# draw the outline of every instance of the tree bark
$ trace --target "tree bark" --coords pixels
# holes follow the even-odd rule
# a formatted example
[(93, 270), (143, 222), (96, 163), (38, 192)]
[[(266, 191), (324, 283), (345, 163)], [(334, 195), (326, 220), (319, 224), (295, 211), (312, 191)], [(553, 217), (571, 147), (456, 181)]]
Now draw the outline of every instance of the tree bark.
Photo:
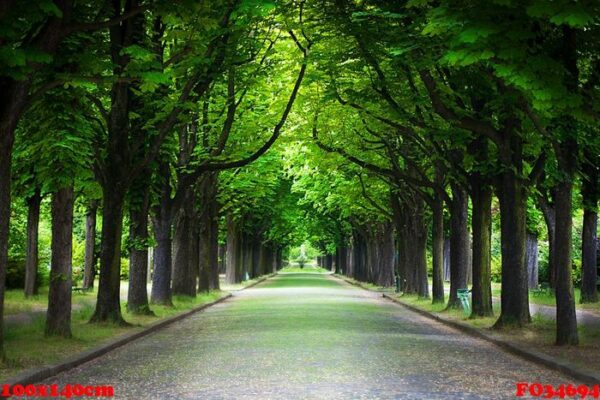
[[(98, 322), (111, 321), (120, 324), (125, 324), (122, 315), (120, 305), (120, 266), (121, 244), (123, 212), (124, 202), (124, 194), (118, 190), (111, 188), (111, 185), (104, 185), (103, 190), (103, 205), (99, 285), (95, 312), (91, 318), (91, 322)], [(116, 183), (114, 187), (118, 187)]]
[(597, 234), (598, 220), (598, 200), (600, 196), (600, 174), (598, 170), (600, 158), (590, 150), (584, 150), (585, 160), (582, 166), (583, 173), (581, 193), (582, 191), (584, 211), (582, 237), (582, 273), (581, 296), (581, 303), (594, 303), (599, 301), (597, 284), (598, 280), (597, 260), (598, 242)]
[(172, 268), (172, 209), (170, 175), (169, 167), (167, 163), (162, 163), (159, 167), (159, 173), (161, 181), (161, 190), (159, 202), (154, 208), (152, 219), (156, 243), (154, 255), (154, 266), (151, 296), (151, 303), (161, 305), (172, 306), (171, 278)]
[(348, 247), (344, 246), (343, 246), (339, 248), (338, 247), (339, 257), (339, 273), (342, 274), (346, 274), (348, 269)]
[(219, 274), (225, 274), (226, 270), (226, 248), (227, 248), (226, 244), (220, 244), (218, 245), (219, 263)]
[(204, 174), (200, 180), (199, 187), (200, 202), (201, 208), (199, 219), (199, 249), (200, 265), (198, 287), (199, 292), (211, 290), (219, 290), (220, 286), (219, 281), (219, 272), (221, 268), (221, 263), (224, 262), (225, 255), (221, 253), (221, 249), (219, 243), (219, 203), (217, 198), (218, 186), (218, 173), (214, 172), (209, 172)]
[(444, 288), (443, 261), (444, 263), (444, 231), (443, 200), (439, 198), (434, 199), (432, 229), (432, 297), (432, 303), (443, 303), (445, 299)]
[(254, 277), (258, 277), (260, 274), (260, 259), (261, 255), (260, 248), (260, 241), (258, 238), (254, 238), (252, 242), (252, 246), (251, 249), (252, 253), (251, 268), (251, 275), (254, 279)]
[(450, 290), (447, 308), (462, 308), (461, 303), (457, 296), (457, 289), (467, 289), (468, 271), (469, 234), (468, 229), (468, 198), (465, 189), (457, 184), (452, 184), (452, 191), (451, 213), (450, 264)]
[[(107, 121), (108, 136), (102, 168), (98, 173), (103, 192), (103, 216), (100, 264), (100, 276), (96, 309), (90, 322), (101, 322), (112, 321), (119, 324), (126, 324), (121, 315), (120, 298), (120, 266), (122, 226), (125, 197), (130, 185), (130, 171), (132, 156), (130, 152), (131, 147), (129, 139), (131, 131), (129, 114), (132, 109), (133, 95), (130, 82), (118, 81), (113, 83), (111, 89), (111, 103)], [(123, 53), (123, 49), (141, 39), (143, 26), (143, 16), (139, 15), (109, 28), (110, 53), (113, 64), (113, 76), (121, 76), (128, 66), (130, 59), (129, 55)], [(118, 1), (108, 5), (113, 16), (122, 16), (121, 5)], [(125, 2), (125, 13), (138, 4), (136, 0)]]
[(325, 269), (329, 271), (331, 271), (333, 266), (333, 255), (331, 254), (327, 254), (325, 257)]
[(4, 301), (6, 274), (8, 266), (8, 246), (11, 203), (11, 165), (15, 131), (19, 119), (25, 107), (30, 84), (29, 80), (18, 82), (10, 78), (3, 78), (0, 82), (0, 358), (5, 359), (4, 346), (4, 325), (3, 321), (4, 309)]
[(239, 254), (239, 241), (237, 225), (232, 214), (230, 212), (227, 216), (227, 237), (226, 260), (226, 282), (229, 284), (235, 284), (241, 282), (241, 280), (238, 272)]
[(272, 273), (273, 267), (272, 267), (274, 259), (274, 253), (273, 249), (270, 244), (269, 244), (265, 246), (265, 254), (266, 252), (264, 269), (265, 275)]
[(193, 224), (195, 220), (193, 188), (188, 188), (186, 195), (186, 199), (184, 204), (180, 209), (175, 220), (174, 233), (174, 238), (173, 277), (172, 288), (173, 294), (189, 296), (196, 296), (196, 280), (198, 267), (196, 245), (197, 238)]
[(335, 255), (335, 259), (334, 263), (335, 267), (334, 273), (337, 274), (341, 273), (340, 272), (340, 259), (341, 255), (340, 254), (340, 250), (339, 246), (337, 247), (336, 248)]
[(153, 314), (149, 306), (147, 287), (148, 273), (148, 242), (149, 236), (148, 229), (149, 207), (149, 187), (146, 182), (134, 182), (133, 188), (138, 190), (132, 191), (136, 197), (130, 200), (130, 217), (129, 242), (130, 240), (129, 257), (130, 264), (129, 271), (129, 285), (127, 303), (127, 311), (139, 314)]
[(96, 239), (96, 227), (98, 202), (94, 200), (90, 202), (90, 203), (87, 209), (86, 216), (86, 231), (85, 244), (84, 267), (83, 289), (91, 289), (94, 285), (96, 257), (96, 247), (95, 243)]
[(156, 304), (170, 306), (172, 305), (171, 278), (172, 256), (171, 222), (169, 216), (162, 213), (152, 218), (156, 243), (156, 247), (154, 253), (154, 266), (151, 296), (151, 303)]
[(598, 213), (589, 209), (585, 209), (582, 235), (582, 273), (581, 296), (581, 303), (595, 303), (599, 301), (597, 285), (598, 285), (597, 260), (598, 244), (597, 232), (598, 224)]
[(249, 234), (243, 234), (242, 243), (243, 241), (242, 252), (243, 274), (243, 279), (245, 280), (247, 275), (250, 279), (254, 278), (252, 269), (253, 267), (253, 237)]
[(38, 293), (38, 284), (37, 280), (39, 257), (38, 247), (40, 208), (42, 198), (40, 189), (36, 188), (33, 195), (27, 199), (28, 210), (27, 231), (27, 247), (26, 254), (25, 277), (25, 282), (24, 293), (25, 297), (30, 297)]
[(198, 251), (199, 255), (198, 286), (198, 293), (205, 293), (209, 292), (211, 283), (210, 274), (211, 263), (210, 254), (212, 243), (210, 220), (208, 219), (209, 214), (206, 204), (203, 203), (203, 209), (200, 214), (199, 223)]
[(491, 215), (492, 194), (492, 190), (488, 187), (476, 175), (472, 181), (471, 189), (472, 211), (473, 247), (472, 266), (472, 311), (471, 318), (493, 316), (491, 285)]
[(572, 277), (572, 184), (571, 179), (567, 179), (557, 185), (554, 201), (556, 206), (556, 257), (555, 255), (557, 277), (556, 284), (556, 326), (557, 330), (556, 345), (573, 345), (578, 344), (578, 337), (573, 284)]
[[(578, 148), (577, 137), (579, 128), (576, 119), (569, 113), (557, 120), (552, 130), (558, 133), (553, 143), (554, 150), (561, 175), (556, 189), (554, 198), (556, 222), (555, 242), (556, 250), (555, 258), (556, 266), (556, 345), (575, 345), (579, 344), (572, 273), (572, 205), (573, 183), (578, 167)], [(561, 58), (566, 71), (566, 86), (573, 93), (579, 91), (579, 73), (577, 65), (577, 32), (566, 24), (562, 28), (562, 48), (560, 52)]]
[(499, 198), (501, 214), (501, 240), (502, 274), (501, 314), (495, 325), (497, 327), (508, 325), (516, 325), (521, 327), (531, 322), (529, 310), (527, 279), (527, 272), (525, 262), (526, 218), (526, 204), (527, 196), (522, 178), (509, 169), (502, 173), (499, 190)]
[(547, 230), (548, 240), (548, 262), (549, 284), (552, 289), (554, 289), (556, 285), (555, 239), (556, 222), (555, 209), (554, 205), (550, 203), (543, 193), (537, 197), (538, 203), (543, 215)]
[(53, 196), (52, 201), (52, 241), (51, 248), (52, 252), (51, 261), (50, 282), (45, 331), (45, 336), (56, 336), (71, 337), (71, 305), (72, 283), (72, 243), (74, 192), (73, 185), (59, 189)]
[(390, 223), (383, 223), (381, 226), (381, 230), (380, 241), (378, 241), (378, 251), (379, 255), (378, 260), (378, 270), (376, 285), (384, 287), (389, 287), (394, 285), (395, 277), (394, 264), (395, 260), (395, 246), (393, 225)]

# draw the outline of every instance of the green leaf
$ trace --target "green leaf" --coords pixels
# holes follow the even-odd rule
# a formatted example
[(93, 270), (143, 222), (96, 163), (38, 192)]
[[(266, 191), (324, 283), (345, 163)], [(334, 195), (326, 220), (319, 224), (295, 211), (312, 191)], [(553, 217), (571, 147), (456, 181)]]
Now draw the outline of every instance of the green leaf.
[(39, 2), (38, 1), (38, 6), (45, 12), (56, 17), (61, 18), (62, 18), (63, 14), (61, 10), (56, 6), (53, 1), (49, 0), (43, 0)]

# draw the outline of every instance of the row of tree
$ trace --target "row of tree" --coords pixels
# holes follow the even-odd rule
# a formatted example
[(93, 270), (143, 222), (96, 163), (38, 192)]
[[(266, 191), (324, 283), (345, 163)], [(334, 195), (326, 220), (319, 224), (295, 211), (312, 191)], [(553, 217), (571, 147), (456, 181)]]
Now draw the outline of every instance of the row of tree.
[[(460, 307), (456, 292), (472, 278), (473, 316), (492, 316), (491, 273), (492, 216), (499, 211), (501, 243), (501, 313), (495, 326), (524, 326), (530, 322), (526, 260), (527, 229), (535, 209), (543, 211), (550, 250), (549, 262), (550, 282), (556, 295), (557, 322), (556, 344), (578, 344), (573, 278), (573, 212), (583, 208), (581, 302), (597, 302), (597, 215), (599, 194), (600, 141), (597, 102), (600, 72), (598, 22), (600, 11), (596, 2), (544, 1), (513, 2), (432, 1), (366, 1), (358, 3), (339, 0), (328, 3), (318, 23), (322, 33), (312, 52), (320, 55), (312, 60), (320, 80), (312, 82), (306, 126), (320, 150), (337, 155), (336, 162), (324, 162), (316, 155), (307, 168), (317, 168), (323, 182), (307, 177), (305, 171), (291, 166), (299, 191), (306, 193), (323, 223), (331, 219), (345, 223), (329, 224), (338, 233), (330, 234), (322, 250), (334, 255), (350, 245), (353, 262), (344, 270), (359, 279), (390, 285), (394, 269), (390, 254), (398, 253), (397, 264), (406, 292), (429, 297), (426, 250), (431, 237), (432, 301), (444, 302), (443, 273), (445, 230), (450, 234), (450, 287), (448, 307)], [(392, 229), (396, 235), (394, 251), (389, 238)], [(358, 200), (353, 205), (346, 197)]]
[[(171, 305), (173, 294), (190, 295), (219, 287), (218, 272), (220, 220), (226, 214), (230, 225), (238, 223), (253, 211), (251, 205), (237, 202), (233, 192), (251, 180), (243, 168), (263, 156), (280, 136), (305, 77), (311, 40), (303, 31), (303, 3), (294, 1), (278, 4), (256, 0), (198, 1), (107, 0), (103, 1), (44, 0), (33, 4), (26, 1), (3, 2), (0, 8), (0, 186), (0, 324), (2, 316), (6, 272), (11, 252), (11, 204), (25, 200), (28, 211), (25, 293), (35, 294), (38, 262), (38, 225), (45, 198), (49, 198), (52, 230), (50, 284), (45, 334), (71, 336), (72, 247), (75, 205), (87, 206), (84, 286), (91, 286), (94, 280), (96, 220), (100, 214), (98, 296), (91, 323), (112, 322), (124, 324), (120, 299), (121, 255), (129, 255), (129, 293), (126, 305), (131, 312), (150, 313), (150, 304)], [(263, 218), (244, 222), (263, 225), (254, 237), (238, 241), (241, 246), (256, 248), (257, 265), (270, 265), (272, 259), (281, 260), (281, 251), (292, 233), (283, 232), (284, 217), (278, 222)], [(151, 295), (147, 294), (148, 248), (154, 246)], [(254, 268), (248, 271), (254, 276), (271, 270)], [(227, 279), (238, 282), (242, 277), (238, 272)], [(0, 351), (4, 340), (0, 326)]]

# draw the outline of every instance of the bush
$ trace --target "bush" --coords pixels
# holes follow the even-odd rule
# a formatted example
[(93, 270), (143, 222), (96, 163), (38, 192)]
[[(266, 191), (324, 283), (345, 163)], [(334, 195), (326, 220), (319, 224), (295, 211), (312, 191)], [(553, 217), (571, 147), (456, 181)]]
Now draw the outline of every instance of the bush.
[(572, 269), (572, 277), (573, 283), (575, 287), (581, 287), (582, 276), (582, 272), (581, 259), (575, 259), (573, 260)]
[(121, 258), (121, 263), (120, 274), (121, 280), (127, 280), (129, 277), (129, 259), (127, 258)]
[(25, 278), (25, 259), (9, 259), (8, 264), (6, 275), (6, 289), (15, 289), (24, 288)]
[(497, 282), (497, 283), (501, 282), (501, 259), (500, 257), (492, 256), (491, 261), (491, 278), (492, 282)]
[(78, 282), (82, 282), (83, 280), (85, 265), (85, 241), (81, 241), (73, 240), (73, 251), (72, 272), (72, 276), (73, 284), (76, 286)]

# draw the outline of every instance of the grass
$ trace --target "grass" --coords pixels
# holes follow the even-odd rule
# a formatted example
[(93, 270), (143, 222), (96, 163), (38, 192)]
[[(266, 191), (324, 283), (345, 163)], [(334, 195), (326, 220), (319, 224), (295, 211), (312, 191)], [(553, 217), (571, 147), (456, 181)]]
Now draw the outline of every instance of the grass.
[(569, 346), (559, 347), (554, 345), (556, 326), (555, 321), (537, 314), (532, 317), (532, 323), (523, 328), (508, 328), (497, 330), (492, 328), (500, 312), (499, 305), (494, 305), (494, 317), (471, 319), (460, 310), (445, 310), (445, 304), (432, 304), (430, 299), (425, 299), (412, 295), (395, 295), (403, 302), (434, 314), (442, 318), (463, 323), (475, 328), (483, 330), (492, 335), (503, 340), (516, 343), (526, 348), (545, 353), (573, 364), (586, 371), (592, 371), (600, 374), (600, 365), (597, 361), (600, 357), (600, 330), (582, 326), (578, 327), (580, 346)]
[[(72, 312), (72, 338), (44, 337), (45, 315), (34, 316), (32, 323), (11, 326), (7, 326), (5, 330), (5, 345), (7, 360), (4, 364), (0, 365), (0, 382), (26, 369), (43, 367), (57, 362), (62, 359), (106, 342), (121, 334), (139, 331), (151, 324), (162, 319), (179, 314), (193, 308), (216, 300), (224, 296), (225, 292), (219, 291), (206, 294), (200, 294), (196, 297), (174, 296), (173, 301), (173, 307), (157, 306), (150, 306), (156, 316), (138, 315), (129, 314), (126, 309), (125, 302), (122, 302), (122, 310), (124, 319), (133, 325), (125, 327), (109, 323), (105, 324), (89, 324), (88, 322), (94, 310), (94, 305), (82, 301), (80, 307)], [(89, 293), (83, 295), (73, 294), (73, 300), (79, 297), (96, 299)], [(36, 304), (40, 304), (40, 300), (32, 299), (23, 310)], [(45, 302), (41, 305), (45, 308)]]
[(225, 276), (221, 274), (220, 279), (220, 286), (221, 290), (228, 291), (237, 291), (254, 284), (264, 278), (266, 277), (264, 276), (263, 276), (251, 279), (234, 284), (230, 284), (225, 282)]
[[(595, 373), (600, 373), (600, 333), (598, 329), (582, 326), (577, 327), (580, 341), (579, 346), (555, 346), (556, 321), (537, 314), (532, 317), (532, 323), (522, 328), (505, 328), (500, 330), (492, 328), (500, 312), (500, 305), (495, 303), (493, 307), (495, 316), (491, 317), (471, 319), (462, 310), (454, 309), (447, 310), (445, 303), (432, 304), (431, 298), (421, 298), (415, 295), (395, 294), (392, 288), (375, 287), (375, 290), (385, 292), (405, 303), (436, 315), (441, 318), (459, 322), (484, 331), (500, 339), (518, 344), (527, 349), (531, 349), (570, 363), (585, 371), (591, 371)], [(538, 304), (555, 305), (555, 298), (551, 295), (542, 295), (534, 297), (530, 294), (530, 302)], [(493, 282), (493, 296), (499, 296), (500, 285)], [(374, 286), (360, 282), (359, 286), (372, 290)], [(580, 290), (576, 289), (577, 302)], [(344, 279), (356, 283), (358, 282), (344, 277)], [(592, 305), (592, 309), (598, 309), (598, 305)]]
[(329, 273), (331, 272), (327, 270), (320, 267), (312, 266), (308, 265), (303, 268), (301, 268), (297, 266), (289, 266), (282, 269), (278, 272), (287, 273), (317, 273), (324, 274)]
[[(45, 287), (41, 287), (38, 294), (29, 298), (25, 298), (24, 294), (22, 289), (15, 289), (7, 290), (5, 294), (4, 315), (12, 315), (21, 313), (42, 312), (46, 310), (48, 298), (48, 286)], [(85, 292), (74, 292), (72, 298), (72, 304), (78, 308), (79, 306), (94, 305), (96, 298), (96, 289)]]
[[(556, 306), (556, 299), (553, 293), (535, 293), (530, 290), (529, 293), (529, 300), (530, 304), (544, 305), (551, 306)], [(600, 302), (596, 303), (592, 303), (580, 304), (581, 292), (579, 288), (574, 288), (575, 301), (577, 309), (589, 311), (600, 315)], [(501, 294), (501, 284), (496, 282), (492, 282), (492, 296), (495, 297), (500, 298)], [(450, 286), (449, 282), (444, 282), (444, 287), (447, 292)], [(431, 286), (431, 279), (429, 283)]]

